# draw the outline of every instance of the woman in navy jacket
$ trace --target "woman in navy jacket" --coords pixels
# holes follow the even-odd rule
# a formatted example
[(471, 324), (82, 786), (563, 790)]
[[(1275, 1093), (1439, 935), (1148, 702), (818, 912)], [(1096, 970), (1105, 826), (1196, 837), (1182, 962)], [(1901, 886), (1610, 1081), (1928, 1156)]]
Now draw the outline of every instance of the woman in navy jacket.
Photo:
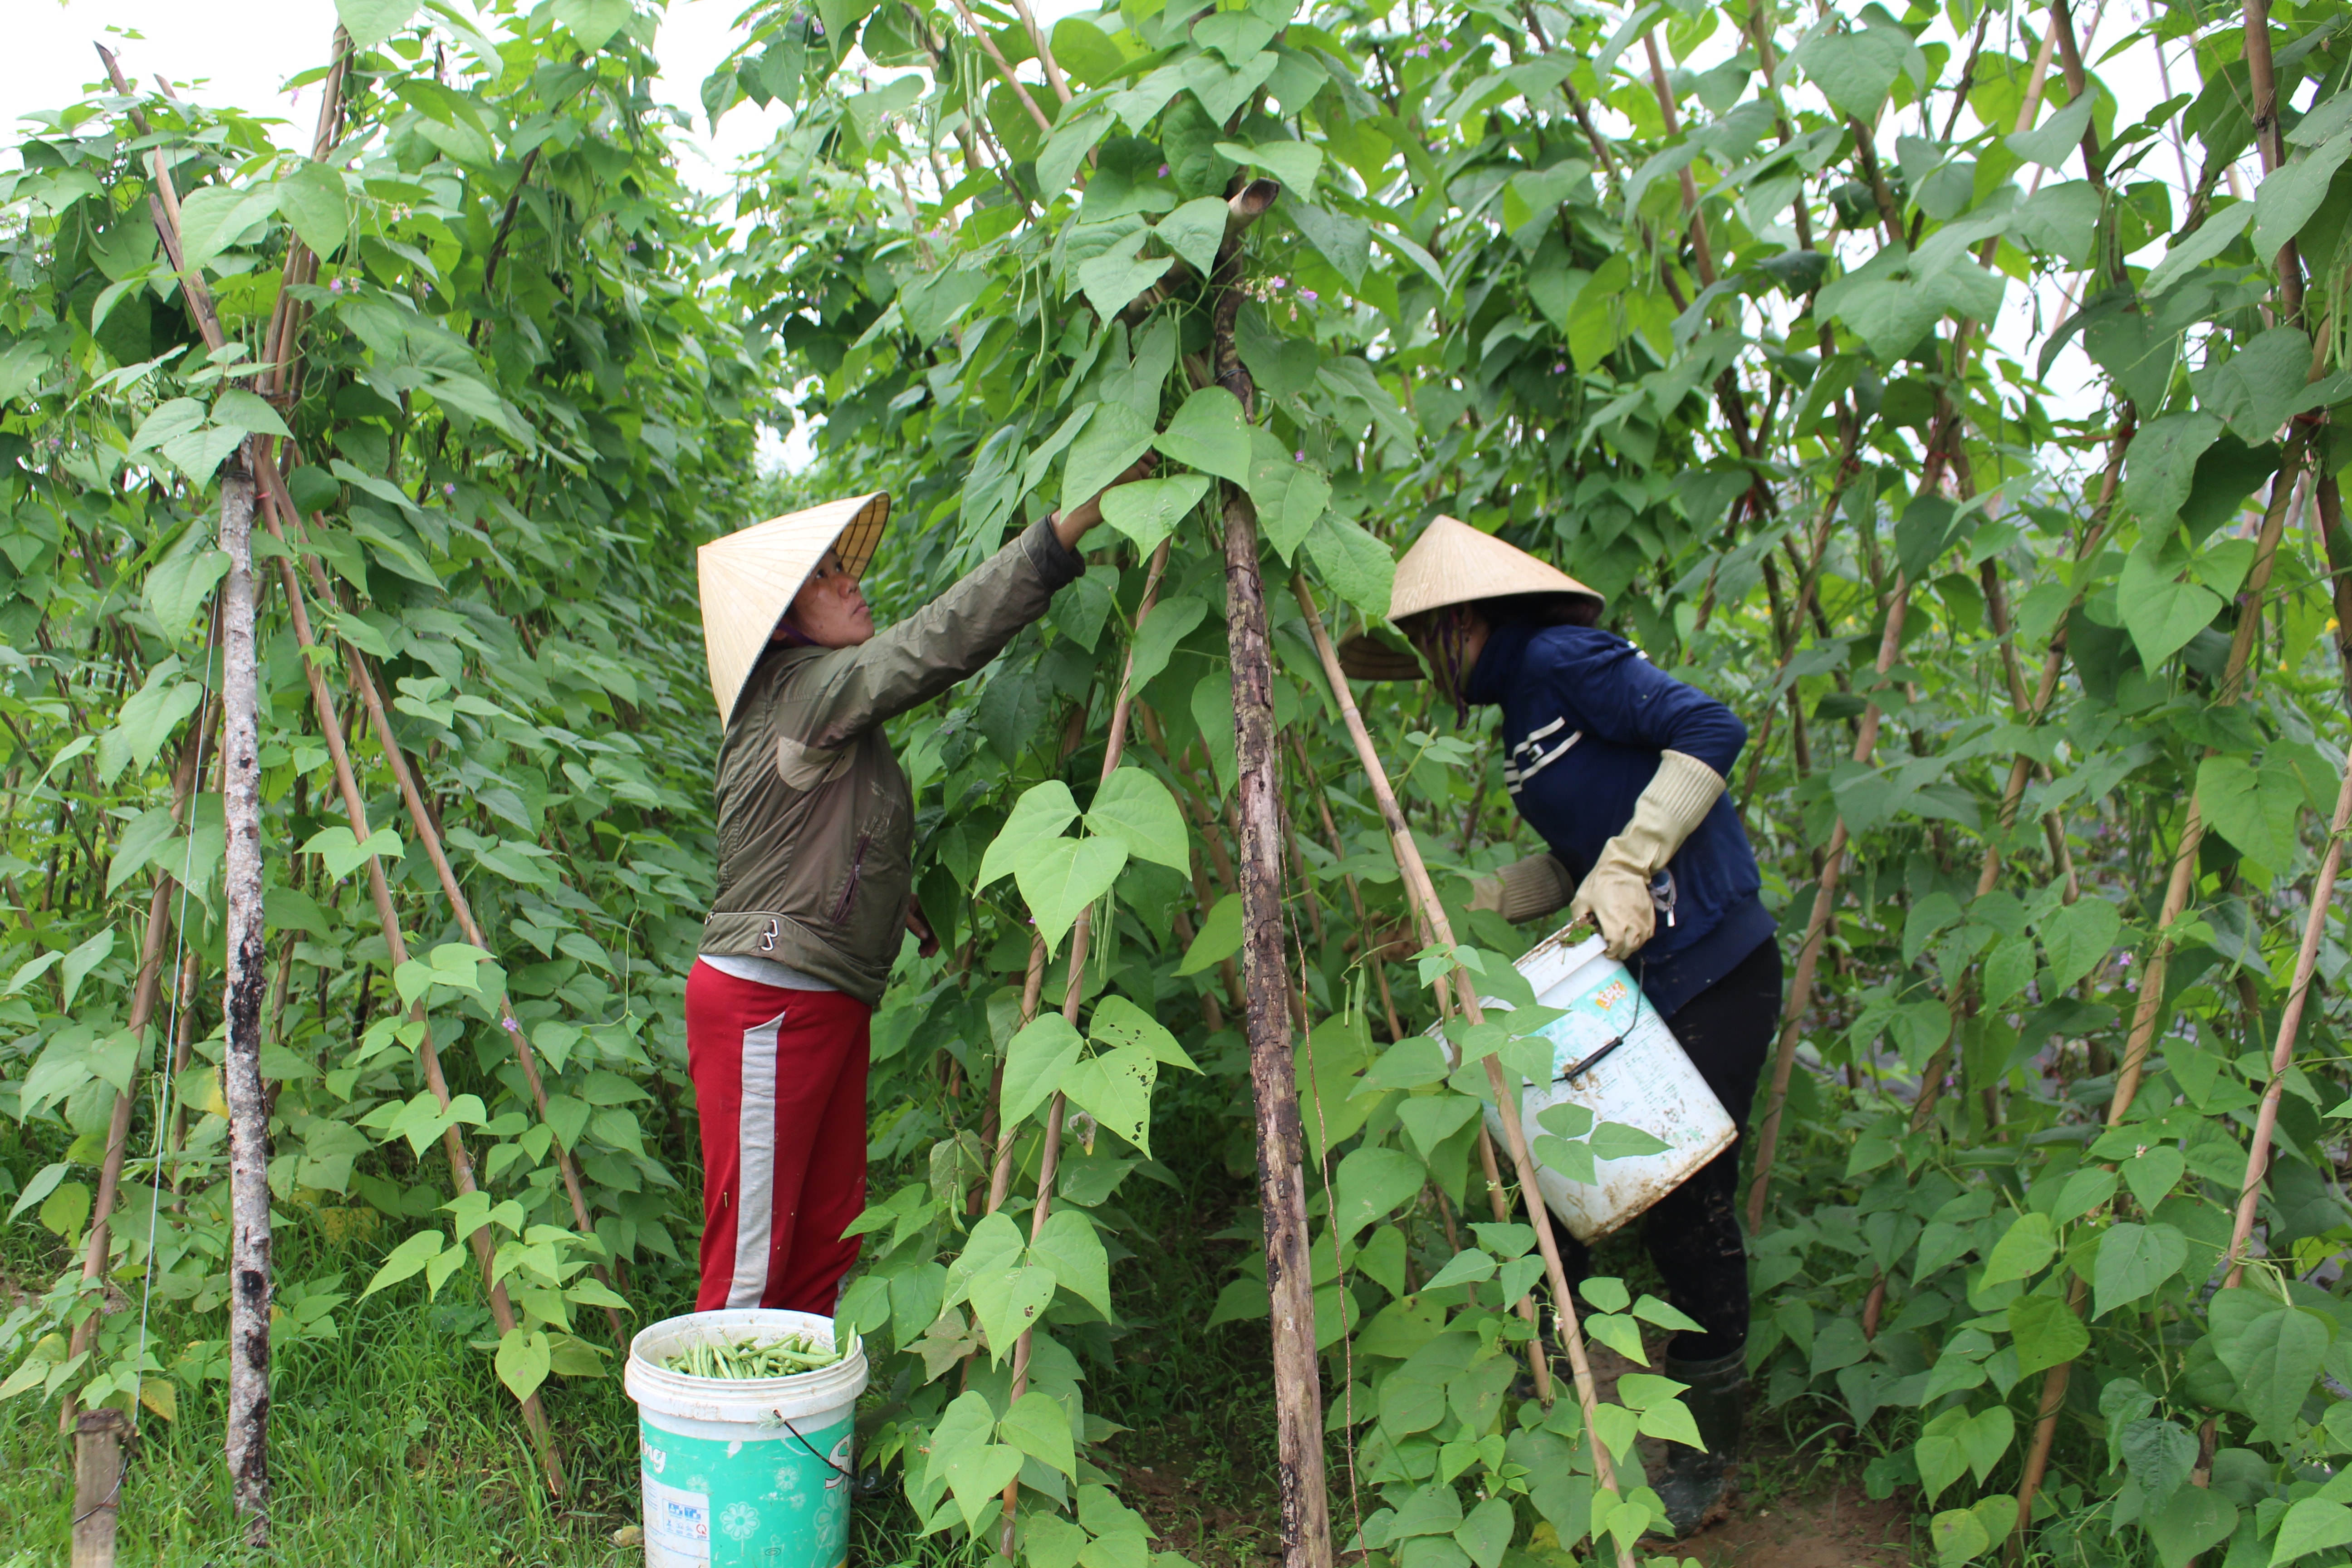
[[(1625, 639), (1599, 626), (1601, 596), (1544, 563), (1455, 520), (1439, 517), (1399, 563), (1391, 611), (1456, 707), (1500, 705), (1506, 782), (1517, 807), (1549, 849), (1479, 882), (1473, 903), (1521, 921), (1567, 909), (1592, 918), (1611, 956), (1626, 963), (1735, 1122), (1743, 1127), (1780, 1016), (1782, 972), (1773, 918), (1760, 902), (1759, 867), (1724, 784), (1748, 733), (1724, 704), (1658, 670)], [(1682, 1384), (1707, 1451), (1671, 1445), (1666, 1475), (1654, 1482), (1678, 1534), (1696, 1529), (1724, 1499), (1739, 1434), (1749, 1295), (1736, 1199), (1739, 1144), (1737, 1141), (1644, 1215), (1643, 1238), (1675, 1305), (1703, 1326), (1672, 1340), (1664, 1372)], [(1366, 662), (1356, 646), (1363, 674), (1404, 674), (1400, 658), (1385, 670)]]

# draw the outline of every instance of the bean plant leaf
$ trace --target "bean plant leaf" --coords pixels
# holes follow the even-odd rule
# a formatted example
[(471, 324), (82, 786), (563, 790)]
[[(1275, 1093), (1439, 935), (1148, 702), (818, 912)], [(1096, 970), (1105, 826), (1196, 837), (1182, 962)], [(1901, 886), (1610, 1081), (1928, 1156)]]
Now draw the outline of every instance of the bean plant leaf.
[(1052, 1396), (1033, 1389), (1013, 1404), (1000, 1422), (1000, 1433), (1012, 1446), (1064, 1474), (1076, 1476), (1076, 1458), (1067, 1412)]
[(2273, 1568), (2323, 1550), (2352, 1543), (2352, 1509), (2338, 1501), (2319, 1498), (2307, 1498), (2290, 1505), (2282, 1518), (2269, 1560)]
[(2137, 1302), (2181, 1270), (2188, 1258), (2186, 1237), (2174, 1226), (2160, 1223), (2140, 1224), (2126, 1222), (2111, 1226), (2099, 1244), (2094, 1276), (2095, 1321), (2116, 1307)]
[(2304, 791), (2291, 770), (2272, 765), (2257, 769), (2242, 757), (2219, 756), (2203, 759), (2196, 775), (2196, 799), (2211, 827), (2252, 858), (2265, 866), (2284, 868), (2294, 852), (2294, 828), (2303, 805)]
[(2049, 957), (2050, 985), (2060, 992), (2075, 984), (2104, 962), (2116, 944), (2122, 929), (2122, 915), (2111, 903), (2101, 900), (2084, 900), (2058, 908), (2042, 925), (2039, 931)]
[(975, 889), (983, 889), (1001, 877), (1013, 874), (1043, 841), (1057, 837), (1080, 814), (1066, 784), (1051, 779), (1025, 792), (982, 858)]
[(2014, 1341), (2020, 1375), (2027, 1375), (2072, 1361), (2091, 1345), (2090, 1332), (2076, 1311), (2060, 1298), (2031, 1295), (2010, 1304), (2006, 1315)]
[(230, 563), (226, 552), (216, 549), (204, 549), (172, 557), (159, 563), (149, 574), (146, 592), (149, 607), (166, 636), (176, 639), (185, 633), (194, 616), (228, 570)]
[(554, 0), (554, 16), (586, 51), (598, 51), (628, 22), (631, 13), (630, 0)]
[(495, 1356), (497, 1375), (520, 1402), (530, 1398), (546, 1380), (551, 1366), (552, 1352), (545, 1331), (517, 1327), (504, 1333)]
[(1237, 400), (1221, 388), (1213, 386), (1194, 391), (1153, 443), (1160, 453), (1202, 472), (1246, 487), (1250, 477), (1251, 440)]
[(1066, 1071), (1079, 1058), (1084, 1043), (1074, 1027), (1057, 1012), (1045, 1012), (1022, 1029), (1006, 1047), (1000, 1111), (1006, 1127), (1024, 1120), (1060, 1089)]
[(405, 26), (419, 8), (420, 0), (336, 0), (336, 10), (342, 26), (349, 31), (355, 49), (371, 49)]
[(1356, 1149), (1342, 1159), (1334, 1179), (1333, 1229), (1343, 1246), (1367, 1226), (1385, 1217), (1417, 1192), (1426, 1178), (1422, 1163), (1397, 1150), (1370, 1147)]
[(1084, 1212), (1071, 1208), (1056, 1208), (1029, 1247), (1032, 1260), (1051, 1269), (1058, 1285), (1086, 1301), (1108, 1317), (1113, 1310), (1109, 1292), (1108, 1256), (1092, 1221)]
[(1068, 447), (1059, 505), (1064, 510), (1074, 509), (1097, 494), (1153, 446), (1154, 433), (1149, 424), (1122, 404), (1102, 404)]
[(1120, 842), (1129, 858), (1152, 862), (1189, 874), (1191, 862), (1185, 823), (1165, 784), (1150, 773), (1133, 766), (1116, 769), (1099, 788), (1085, 816), (1088, 832)]
[(1179, 977), (1198, 973), (1234, 955), (1241, 948), (1244, 934), (1242, 902), (1239, 894), (1227, 894), (1221, 898), (1204, 919), (1176, 972)]
[(2197, 1458), (2197, 1439), (2175, 1422), (2144, 1417), (2125, 1426), (2120, 1450), (2135, 1479), (2139, 1482), (2144, 1507), (2151, 1515), (2160, 1513), (2180, 1487), (2189, 1480)]
[(2021, 1215), (2006, 1228), (1988, 1257), (1982, 1284), (1988, 1286), (2029, 1278), (2048, 1263), (2056, 1251), (2056, 1232), (2048, 1215), (2035, 1211)]
[(1139, 552), (1150, 552), (1160, 544), (1206, 494), (1212, 479), (1206, 474), (1188, 473), (1140, 480), (1118, 487), (1104, 495), (1101, 505), (1105, 521), (1132, 541)]
[(277, 192), (278, 209), (313, 254), (329, 258), (341, 249), (350, 233), (349, 204), (341, 176), (329, 164), (312, 163), (300, 165), (279, 183)]
[(1082, 1060), (1063, 1070), (1063, 1091), (1070, 1101), (1091, 1114), (1101, 1125), (1118, 1135), (1148, 1157), (1150, 1153), (1150, 1098), (1159, 1066), (1157, 1056), (1141, 1047), (1126, 1046)]
[(2275, 1307), (2216, 1336), (2216, 1351), (2221, 1360), (2237, 1378), (2244, 1406), (2261, 1427), (2280, 1439), (2292, 1435), (2295, 1419), (2320, 1369), (2332, 1335), (2328, 1324), (2313, 1313), (2275, 1302)]

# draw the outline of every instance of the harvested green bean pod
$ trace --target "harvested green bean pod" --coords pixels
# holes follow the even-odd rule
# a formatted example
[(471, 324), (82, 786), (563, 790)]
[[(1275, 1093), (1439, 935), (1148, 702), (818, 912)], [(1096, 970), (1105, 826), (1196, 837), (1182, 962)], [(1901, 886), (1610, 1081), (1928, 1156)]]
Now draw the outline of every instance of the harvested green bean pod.
[(669, 1356), (664, 1364), (670, 1370), (701, 1378), (743, 1380), (783, 1377), (834, 1365), (843, 1357), (840, 1346), (806, 1332), (760, 1342), (699, 1341)]

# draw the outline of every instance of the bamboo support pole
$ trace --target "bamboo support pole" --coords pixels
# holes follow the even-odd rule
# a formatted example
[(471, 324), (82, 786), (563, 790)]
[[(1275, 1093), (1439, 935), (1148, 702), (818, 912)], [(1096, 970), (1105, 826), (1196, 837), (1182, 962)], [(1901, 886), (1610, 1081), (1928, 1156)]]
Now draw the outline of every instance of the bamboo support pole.
[[(1747, 1204), (1747, 1222), (1751, 1232), (1760, 1226), (1802, 1019), (1811, 1004), (1812, 988), (1844, 864), (1849, 831), (1842, 814), (1833, 826), (1782, 1016), (1765, 1115), (1759, 1125), (1754, 1171)], [(1874, 667), (1882, 680), (1896, 658), (1909, 598), (1908, 578), (1899, 572)], [(1852, 751), (1852, 760), (1866, 766), (1874, 755), (1883, 711), (1874, 700), (1865, 709)]]
[[(1499, 1064), (1491, 1054), (1484, 1062), (1518, 1183), (1545, 1265), (1561, 1338), (1568, 1354), (1590, 1444), (1596, 1488), (1612, 1493), (1616, 1489), (1614, 1465), (1597, 1426), (1597, 1391), (1549, 1212), (1540, 1194), (1519, 1113), (1519, 1094), (1507, 1085)], [(1342, 717), (1391, 837), (1409, 896), (1418, 903), (1434, 938), (1451, 949), (1454, 944), (1449, 922), (1349, 685), (1310, 588), (1302, 574), (1294, 576), (1292, 584), (1322, 664), (1340, 703)], [(1472, 976), (1458, 967), (1452, 975), (1455, 999), (1468, 1022), (1475, 1026), (1484, 1017)], [(1621, 1542), (1616, 1552), (1620, 1568), (1633, 1568), (1633, 1553)]]
[(2352, 759), (2347, 759), (2328, 832), (2328, 844), (2313, 884), (2310, 903), (2288, 996), (2281, 1016), (2271, 1061), (2271, 1076), (2261, 1103), (2235, 1215), (2224, 1288), (2236, 1287), (2242, 1279), (2287, 1073), (2293, 1063), (2295, 1045), (2341, 864), (2347, 824), (2352, 824)]
[(1048, 84), (1060, 104), (1066, 106), (1073, 97), (1065, 74), (1052, 52), (1047, 34), (1041, 26), (1026, 0), (1011, 0), (1011, 4), (1027, 33)]
[[(173, 180), (159, 151), (151, 153), (158, 237), (179, 272), (191, 313), (209, 348), (218, 349), (225, 340), (201, 273), (184, 267), (179, 237), (179, 206)], [(270, 505), (265, 514), (274, 538), (289, 543), (278, 517), (299, 518), (270, 447), (272, 438), (252, 437), (247, 444), (252, 468)], [(306, 658), (304, 663), (321, 725), (341, 775), (349, 773), (349, 763), (341, 724), (315, 667)], [(535, 1393), (523, 1405), (553, 1491), (563, 1489), (559, 1459)], [(281, 289), (278, 317), (270, 333), (281, 354), (273, 369), (281, 391), (290, 372), (292, 321), (283, 314), (293, 308), (289, 292)], [(292, 566), (281, 556), (280, 574), (299, 643), (306, 650), (314, 645)], [(502, 1312), (501, 1333), (514, 1327), (504, 1288), (490, 1279), (491, 1247), (486, 1231), (472, 1238), (492, 1290), (494, 1310)], [(388, 757), (399, 759), (399, 750), (383, 713), (381, 700), (362, 665), (354, 672), (383, 738)], [(459, 1193), (471, 1190), (470, 1160), (465, 1160), (462, 1139), (453, 1126), (444, 1139), (453, 1153), (453, 1172), (462, 1160), (467, 1167), (459, 1181)], [(528, 1049), (515, 1031), (515, 1040), (543, 1121), (547, 1104)], [(396, 963), (405, 961), (405, 950), (387, 899), (378, 900)], [(339, 89), (350, 47), (349, 36), (339, 26), (335, 35), (337, 57), (330, 85)], [(331, 135), (335, 110), (323, 102), (313, 156), (322, 155)], [(129, 96), (131, 88), (115, 58), (101, 46), (97, 49), (118, 91)], [(353, 807), (353, 829), (363, 843), (367, 836), (354, 785), (345, 789), (346, 805)], [(580, 1225), (593, 1236), (574, 1175), (566, 1183)], [(420, 1051), (426, 1060), (428, 1080), (438, 1079), (437, 1056), (428, 1036)], [(394, 763), (414, 809), (421, 807), (403, 758)], [(323, 569), (314, 552), (301, 552), (315, 584), (324, 583)], [(419, 809), (420, 834), (437, 848), (439, 838)], [(616, 1311), (605, 1310), (617, 1337), (626, 1340)], [(134, 110), (131, 117), (142, 132), (147, 129), (143, 116)], [(381, 882), (381, 870), (371, 858), (371, 879)], [(435, 1090), (446, 1110), (449, 1100), (445, 1086)], [(514, 1022), (509, 1006), (504, 1021), (511, 1027)], [(559, 1157), (568, 1168), (569, 1156), (559, 1150)], [(471, 927), (470, 909), (461, 918)], [(446, 868), (446, 855), (436, 858)], [(481, 946), (478, 934), (468, 937)]]
[[(299, 596), (289, 593), (289, 610), (299, 647), (307, 651), (301, 661), (354, 840), (363, 844), (371, 837), (363, 797), (356, 781), (341, 724), (320, 665), (306, 655), (316, 643)], [(364, 865), (391, 970), (408, 961), (408, 949), (379, 858), (371, 854)], [(511, 1301), (495, 1269), (495, 1243), (486, 1224), (466, 1237), (477, 1256), (495, 1323), (502, 1337), (518, 1326)], [(565, 1490), (561, 1457), (536, 1391), (520, 1404), (551, 1493), (560, 1497)], [(444, 1112), (452, 1101), (436, 1049), (421, 1002), (409, 1014), (422, 1029), (416, 1047), (428, 1089)], [(442, 1140), (457, 1197), (478, 1190), (471, 1161), (457, 1123), (445, 1128)], [(282, 579), (292, 587), (291, 562), (278, 557)]]
[[(2159, 1019), (2174, 940), (2171, 931), (2189, 903), (2205, 826), (2198, 800), (2190, 796), (2158, 916), (2155, 942), (2138, 977), (2137, 1005), (2105, 1121), (2110, 1127), (2120, 1124), (2134, 1101)], [(2273, 484), (2273, 494), (2256, 545), (2256, 556), (2238, 596), (2239, 618), (2224, 675), (2215, 697), (2216, 705), (2232, 704), (2240, 698), (2254, 643), (2263, 596), (2267, 587), (2291, 497), (2302, 488), (2301, 468), (2308, 448), (2307, 428), (2291, 440)], [(2007, 1551), (2012, 1562), (2020, 1555), (2042, 1479), (2045, 1474), (2074, 1363), (2071, 1359), (2050, 1367), (2044, 1374), (2034, 1428), (2017, 1492), (2018, 1508)], [(2069, 1309), (2079, 1315), (2089, 1290), (2079, 1274), (2072, 1280), (2067, 1298)]]
[[(358, 649), (347, 642), (341, 644), (350, 685), (360, 697), (419, 842), (423, 845), (467, 942), (488, 952), (489, 943), (454, 871), (440, 832), (426, 805), (409, 762), (392, 725), (380, 690)], [(316, 553), (311, 550), (277, 466), (266, 469), (267, 522), (273, 536), (298, 552), (322, 603), (335, 604), (333, 589)], [(548, 1121), (548, 1096), (534, 1054), (513, 1011), (510, 994), (502, 990), (497, 1001), (501, 1023), (541, 1122)], [(574, 1159), (559, 1141), (550, 1143), (580, 1235), (595, 1237)], [(618, 1347), (625, 1353), (630, 1337), (616, 1308), (603, 1309)], [(281, 574), (289, 602), (300, 593), (290, 568)], [(610, 1288), (613, 1280), (604, 1263), (592, 1265), (594, 1277)], [(290, 539), (283, 519), (295, 520)]]
[(954, 8), (992, 64), (1003, 80), (1013, 91), (1041, 133), (1050, 135), (1053, 128), (1051, 119), (1044, 113), (1024, 85), (1019, 79), (992, 37), (974, 16), (964, 0), (952, 0)]
[[(1717, 270), (1694, 177), (1686, 164), (1680, 172), (1680, 182), (1692, 246), (1694, 270), (1703, 288), (1711, 288), (1717, 280)], [(1666, 77), (1654, 26), (1643, 31), (1643, 38), (1653, 90), (1660, 109), (1667, 136), (1670, 140), (1681, 134), (1680, 116)]]
[[(1033, 1245), (1039, 1237), (1050, 1215), (1066, 1111), (1066, 1097), (1057, 1090), (1051, 1099), (1030, 1233)], [(1133, 707), (1134, 639), (1130, 637), (1115, 698), (1097, 788), (1108, 784), (1119, 764)], [(1081, 1011), (1092, 914), (1091, 905), (1078, 912), (1071, 931), (1062, 1016), (1075, 1028)], [(1163, 537), (1150, 559), (1136, 616), (1135, 633), (1138, 637), (1154, 607), (1172, 541)], [(1026, 1392), (1034, 1331), (1024, 1328), (1013, 1348), (1010, 1399), (1016, 1401)], [(1004, 1554), (1013, 1555), (1013, 1535), (1020, 1481), (1016, 1476), (1004, 1489)], [(1032, 971), (1042, 977), (1042, 959)]]

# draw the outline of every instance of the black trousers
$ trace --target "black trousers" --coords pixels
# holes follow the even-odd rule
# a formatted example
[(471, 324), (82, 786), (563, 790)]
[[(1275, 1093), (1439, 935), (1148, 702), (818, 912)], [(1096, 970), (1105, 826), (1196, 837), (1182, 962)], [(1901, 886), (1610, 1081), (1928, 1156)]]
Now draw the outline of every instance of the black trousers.
[[(1740, 1136), (1642, 1216), (1642, 1237), (1673, 1305), (1703, 1326), (1704, 1332), (1678, 1331), (1668, 1345), (1668, 1353), (1682, 1361), (1714, 1360), (1744, 1348), (1749, 1315), (1747, 1257), (1738, 1215), (1738, 1174), (1746, 1125), (1767, 1056), (1776, 1037), (1782, 1001), (1782, 963), (1776, 941), (1767, 941), (1718, 981), (1685, 1004), (1670, 1021), (1675, 1036), (1740, 1131)], [(1572, 1280), (1589, 1272), (1589, 1249), (1565, 1237), (1569, 1250), (1564, 1259)]]

